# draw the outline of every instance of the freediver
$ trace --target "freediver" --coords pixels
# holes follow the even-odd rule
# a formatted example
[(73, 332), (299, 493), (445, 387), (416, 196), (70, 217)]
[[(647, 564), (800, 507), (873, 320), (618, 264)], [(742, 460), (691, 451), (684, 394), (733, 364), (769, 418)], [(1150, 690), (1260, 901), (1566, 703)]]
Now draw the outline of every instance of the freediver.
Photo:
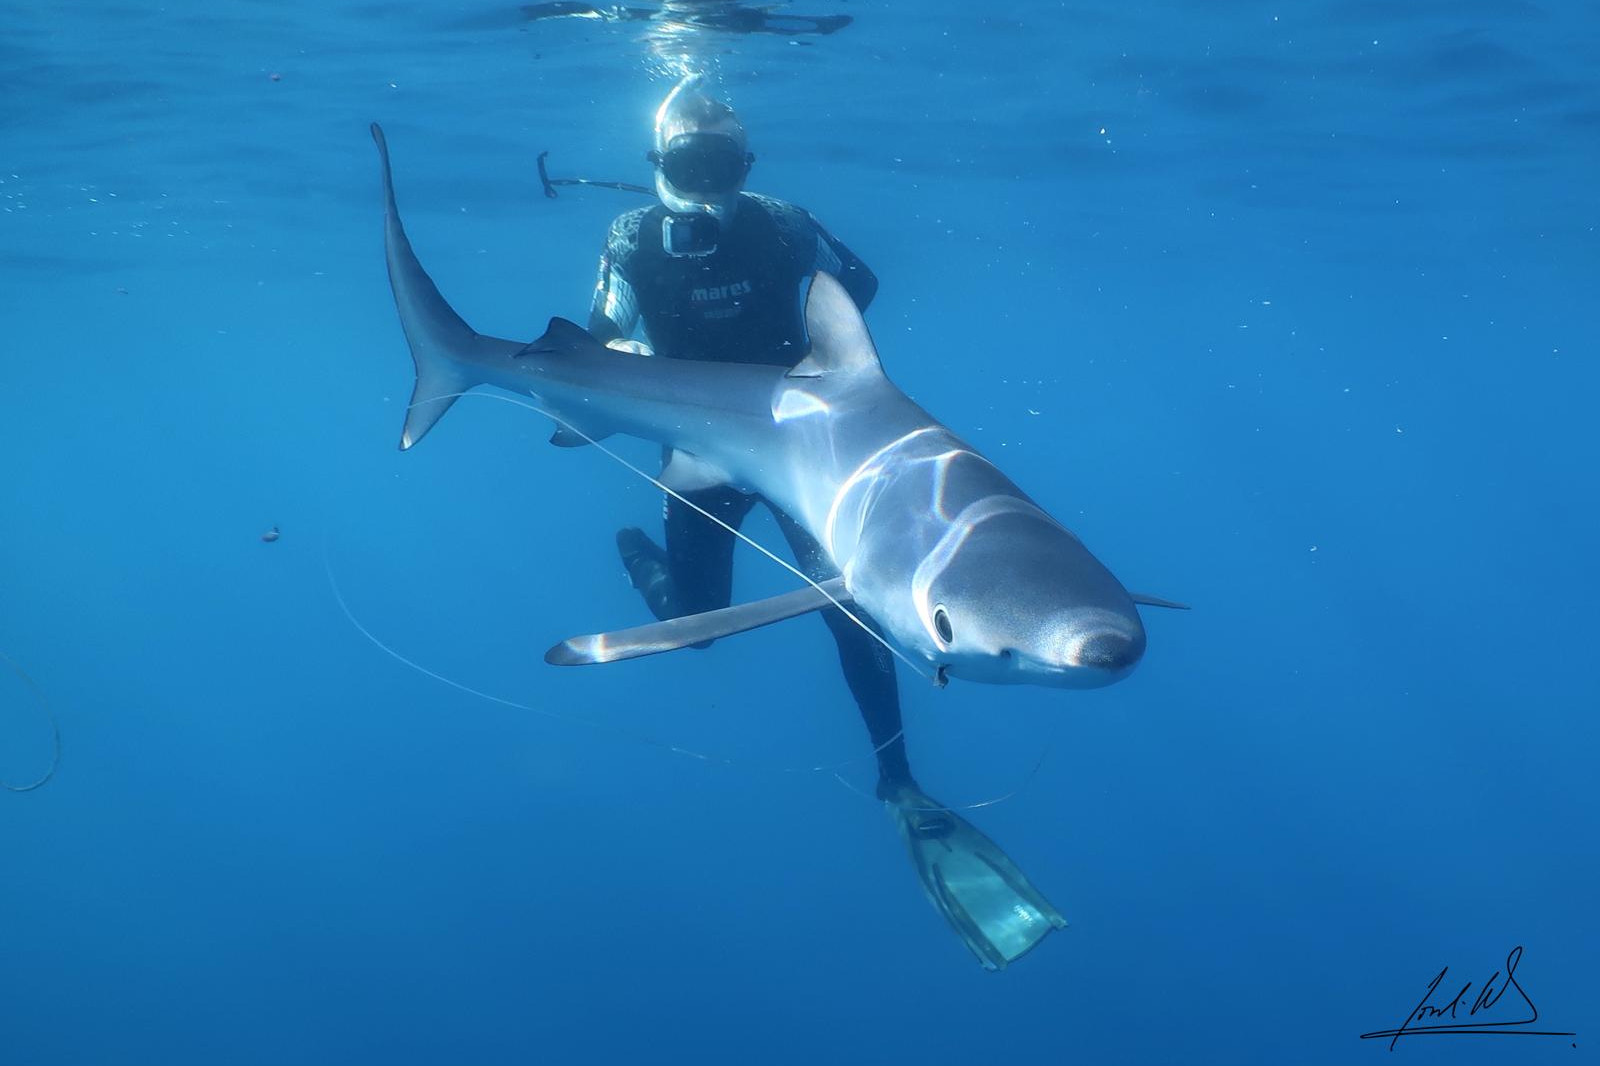
[[(821, 269), (835, 276), (863, 312), (879, 288), (872, 270), (801, 207), (743, 189), (754, 159), (735, 111), (703, 90), (698, 74), (679, 82), (658, 109), (651, 152), (658, 204), (622, 213), (609, 227), (587, 327), (610, 346), (658, 358), (737, 362), (794, 367), (807, 351), (800, 295), (803, 281)], [(928, 898), (987, 969), (1001, 969), (1066, 922), (1001, 849), (970, 824), (920, 791), (908, 764), (893, 659), (877, 639), (835, 608), (821, 612), (836, 642), (843, 672), (874, 746), (879, 774), (877, 792), (899, 827)], [(654, 615), (662, 620), (728, 607), (731, 601), (734, 534), (695, 511), (697, 506), (736, 529), (758, 502), (771, 510), (802, 571), (815, 583), (838, 577), (824, 551), (801, 526), (768, 501), (707, 477), (690, 455), (665, 454), (662, 481), (695, 506), (667, 494), (664, 501), (665, 549), (636, 527), (620, 530), (616, 541), (626, 571)], [(648, 343), (628, 339), (640, 324)]]
[(688, 29), (747, 34), (764, 33), (792, 37), (808, 35), (828, 35), (850, 24), (854, 19), (847, 15), (813, 16), (778, 14), (764, 7), (750, 7), (724, 0), (669, 0), (659, 9), (613, 5), (599, 5), (573, 0), (557, 0), (553, 2), (525, 5), (520, 9), (527, 22), (561, 18), (576, 18), (607, 22), (650, 22)]

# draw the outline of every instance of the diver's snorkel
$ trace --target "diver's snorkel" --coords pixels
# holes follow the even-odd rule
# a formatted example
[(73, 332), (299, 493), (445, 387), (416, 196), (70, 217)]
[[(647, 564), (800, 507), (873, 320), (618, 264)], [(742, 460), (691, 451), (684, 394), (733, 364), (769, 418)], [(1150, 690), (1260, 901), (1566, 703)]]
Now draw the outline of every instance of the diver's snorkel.
[(739, 196), (755, 157), (746, 150), (745, 132), (732, 108), (701, 90), (702, 74), (689, 75), (674, 86), (658, 108), (654, 126), (654, 147), (645, 156), (655, 169), (655, 190), (623, 182), (598, 181), (582, 178), (549, 178), (545, 163), (547, 152), (538, 156), (538, 171), (546, 198), (557, 198), (557, 185), (582, 185), (655, 195), (666, 209), (661, 228), (662, 251), (672, 257), (704, 257), (717, 251), (722, 226), (731, 220), (739, 205)]
[(655, 190), (644, 186), (623, 182), (605, 181), (582, 178), (549, 178), (546, 166), (546, 159), (549, 154), (548, 149), (537, 156), (537, 168), (544, 194), (547, 198), (554, 199), (558, 196), (555, 186), (585, 186), (639, 193), (655, 197)]
[[(717, 249), (720, 232), (720, 223), (715, 215), (699, 211), (673, 213), (669, 210), (662, 224), (662, 245), (667, 254), (677, 257), (696, 257), (712, 254)], [(574, 186), (599, 188), (657, 196), (656, 189), (626, 182), (597, 180), (578, 177), (550, 178), (545, 161), (550, 152), (544, 151), (537, 156), (537, 170), (544, 194), (549, 200), (558, 198), (557, 186)]]

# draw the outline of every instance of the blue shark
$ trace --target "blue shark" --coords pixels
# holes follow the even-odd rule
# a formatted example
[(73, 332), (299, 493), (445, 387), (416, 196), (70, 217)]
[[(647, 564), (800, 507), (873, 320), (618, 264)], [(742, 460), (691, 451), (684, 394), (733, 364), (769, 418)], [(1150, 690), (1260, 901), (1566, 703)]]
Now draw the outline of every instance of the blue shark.
[(529, 343), (478, 334), (452, 310), (413, 252), (396, 205), (388, 150), (380, 128), (372, 126), (382, 165), (388, 274), (417, 375), (401, 436), (402, 450), (417, 445), (462, 393), (485, 384), (525, 398), (558, 422), (555, 443), (580, 444), (619, 434), (659, 443), (694, 459), (702, 474), (760, 495), (800, 523), (827, 552), (837, 577), (772, 599), (624, 631), (571, 638), (551, 648), (546, 660), (563, 665), (605, 662), (682, 647), (836, 604), (856, 613), (899, 655), (942, 685), (948, 679), (1087, 689), (1126, 678), (1145, 653), (1147, 638), (1136, 604), (1182, 606), (1129, 592), (1072, 532), (1011, 481), (996, 465), (906, 396), (887, 377), (863, 318), (840, 284), (823, 272), (814, 276), (804, 302), (809, 353), (793, 368), (644, 357), (608, 348), (572, 322), (553, 318), (543, 336)]

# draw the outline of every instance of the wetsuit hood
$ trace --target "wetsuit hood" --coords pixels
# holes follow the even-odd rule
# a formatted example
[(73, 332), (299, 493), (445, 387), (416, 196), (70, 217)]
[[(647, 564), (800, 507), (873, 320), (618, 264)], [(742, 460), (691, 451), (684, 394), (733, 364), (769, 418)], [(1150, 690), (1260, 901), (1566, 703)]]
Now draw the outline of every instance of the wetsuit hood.
[(655, 187), (662, 204), (673, 214), (707, 214), (724, 223), (733, 215), (751, 162), (745, 131), (732, 108), (702, 90), (702, 75), (693, 75), (679, 82), (662, 102), (656, 114), (653, 151), (648, 155), (655, 168)]

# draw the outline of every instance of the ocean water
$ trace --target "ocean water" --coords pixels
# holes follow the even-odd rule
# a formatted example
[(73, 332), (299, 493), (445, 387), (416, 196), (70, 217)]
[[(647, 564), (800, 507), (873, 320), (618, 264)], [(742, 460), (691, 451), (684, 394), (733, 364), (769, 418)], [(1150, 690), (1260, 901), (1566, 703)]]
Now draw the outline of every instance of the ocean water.
[[(1485, 1064), (1589, 1061), (1600, 999), (1595, 547), (1600, 19), (1592, 5), (1521, 0), (1011, 4), (821, 0), (787, 10), (855, 17), (833, 36), (647, 35), (643, 24), (524, 20), (510, 3), (9, 2), (0, 45), (0, 455), (0, 778), (21, 785), (50, 770), (53, 713), (63, 752), (53, 778), (33, 792), (0, 793), (0, 1066), (148, 1063), (1338, 1063), (1389, 1060), (1389, 1042), (1359, 1035), (1400, 1026), (1444, 968), (1434, 1006), (1473, 981), (1456, 1019), (1518, 946), (1516, 978), (1549, 1035), (1404, 1037), (1396, 1060)], [(412, 373), (383, 268), (373, 119), (385, 124), (412, 240), (448, 298), (481, 331), (531, 339), (552, 314), (583, 318), (607, 221), (642, 199), (601, 189), (542, 196), (535, 172), (640, 182), (654, 106), (686, 65), (706, 70), (745, 119), (758, 158), (749, 187), (803, 204), (875, 268), (883, 288), (868, 317), (890, 377), (1063, 518), (1130, 587), (1193, 604), (1190, 613), (1148, 611), (1149, 652), (1131, 679), (1094, 693), (902, 681), (912, 763), (927, 790), (994, 836), (1071, 922), (1004, 973), (983, 972), (926, 902), (872, 787), (869, 749), (822, 625), (804, 618), (691, 653), (565, 672), (540, 661), (558, 638), (646, 620), (614, 557), (616, 528), (656, 522), (658, 493), (596, 450), (550, 449), (546, 419), (508, 404), (467, 398), (412, 452), (395, 450)], [(750, 599), (792, 587), (785, 572), (741, 549), (735, 594)], [(1471, 1022), (1524, 1017), (1511, 998)]]

